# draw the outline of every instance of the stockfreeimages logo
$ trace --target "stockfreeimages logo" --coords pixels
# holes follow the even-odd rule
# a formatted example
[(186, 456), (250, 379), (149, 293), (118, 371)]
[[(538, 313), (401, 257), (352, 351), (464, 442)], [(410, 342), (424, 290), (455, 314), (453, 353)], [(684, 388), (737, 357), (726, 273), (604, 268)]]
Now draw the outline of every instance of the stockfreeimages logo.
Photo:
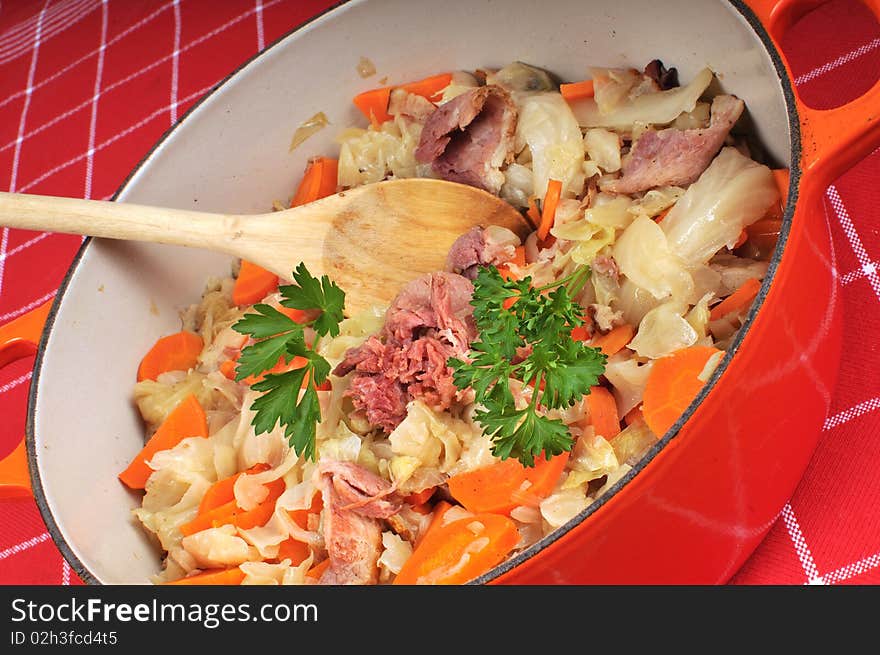
[(99, 598), (91, 598), (83, 601), (75, 598), (59, 602), (36, 602), (17, 597), (12, 602), (12, 623), (26, 622), (39, 624), (96, 623), (155, 623), (174, 622), (198, 624), (208, 629), (214, 629), (225, 623), (258, 622), (283, 622), (318, 623), (318, 607), (312, 603), (270, 603), (259, 605), (254, 609), (250, 603), (179, 603), (161, 602), (156, 599), (142, 603), (108, 603)]

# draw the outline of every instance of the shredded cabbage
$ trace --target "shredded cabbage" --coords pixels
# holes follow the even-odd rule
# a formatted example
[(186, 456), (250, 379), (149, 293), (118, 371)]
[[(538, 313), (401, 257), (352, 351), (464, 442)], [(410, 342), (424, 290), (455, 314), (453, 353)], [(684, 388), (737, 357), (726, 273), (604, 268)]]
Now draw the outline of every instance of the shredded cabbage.
[(613, 254), (621, 273), (637, 285), (651, 293), (657, 300), (669, 297), (683, 299), (689, 296), (694, 286), (693, 279), (675, 250), (667, 242), (666, 236), (660, 226), (648, 217), (642, 215), (635, 218), (613, 245)]
[(671, 301), (663, 304), (648, 312), (639, 325), (637, 333), (628, 346), (641, 356), (655, 359), (695, 344), (698, 338), (698, 334), (688, 321), (683, 318), (685, 307), (682, 303)]
[(681, 113), (693, 111), (700, 97), (708, 87), (714, 77), (711, 70), (703, 68), (688, 85), (654, 93), (644, 93), (630, 100), (617, 103), (605, 113), (601, 111), (595, 99), (591, 98), (573, 101), (571, 105), (578, 124), (584, 127), (601, 127), (625, 131), (631, 130), (634, 124), (667, 124), (675, 120)]
[(415, 150), (418, 145), (422, 127), (420, 123), (399, 116), (384, 122), (377, 128), (366, 129), (350, 128), (342, 132), (337, 139), (340, 144), (340, 151), (338, 161), (338, 184), (344, 189), (380, 181), (387, 178), (407, 178), (419, 176), (427, 176), (427, 171), (420, 168), (415, 159)]
[(690, 267), (706, 263), (724, 246), (733, 247), (743, 229), (761, 218), (778, 198), (779, 194), (770, 169), (751, 160), (732, 147), (725, 147), (709, 166), (676, 203), (659, 226), (665, 234), (670, 248)]
[(548, 181), (553, 178), (562, 182), (562, 197), (581, 195), (584, 182), (583, 164), (586, 159), (582, 134), (569, 105), (558, 92), (528, 95), (521, 98), (516, 129), (515, 150), (519, 152), (528, 146), (530, 152), (533, 177), (532, 194), (542, 199), (546, 194)]
[(586, 131), (584, 138), (585, 148), (590, 159), (596, 163), (599, 168), (606, 172), (615, 172), (621, 169), (620, 138), (617, 134), (602, 128), (594, 128)]
[(641, 404), (648, 377), (653, 366), (653, 360), (641, 365), (636, 359), (621, 356), (614, 356), (608, 360), (604, 374), (612, 386), (618, 410), (619, 415), (623, 416), (635, 407)]

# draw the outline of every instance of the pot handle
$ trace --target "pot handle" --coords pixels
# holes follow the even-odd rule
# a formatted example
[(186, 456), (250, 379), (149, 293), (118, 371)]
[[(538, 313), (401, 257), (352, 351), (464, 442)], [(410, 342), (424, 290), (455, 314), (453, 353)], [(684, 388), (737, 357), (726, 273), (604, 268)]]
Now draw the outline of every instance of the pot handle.
[[(820, 193), (848, 169), (880, 146), (880, 79), (866, 93), (846, 104), (832, 109), (816, 109), (808, 107), (800, 98), (795, 90), (797, 109), (801, 126), (801, 168)], [(779, 45), (784, 35), (801, 17), (825, 3), (828, 0), (745, 0), (745, 2), (765, 28), (783, 59), (782, 51)], [(880, 0), (861, 0), (873, 13), (880, 21)], [(795, 80), (786, 61), (785, 63), (790, 79)]]
[[(38, 344), (52, 301), (47, 302), (14, 320), (0, 327), (0, 369), (12, 362), (36, 353)], [(32, 495), (24, 438), (15, 449), (0, 462), (0, 499)]]

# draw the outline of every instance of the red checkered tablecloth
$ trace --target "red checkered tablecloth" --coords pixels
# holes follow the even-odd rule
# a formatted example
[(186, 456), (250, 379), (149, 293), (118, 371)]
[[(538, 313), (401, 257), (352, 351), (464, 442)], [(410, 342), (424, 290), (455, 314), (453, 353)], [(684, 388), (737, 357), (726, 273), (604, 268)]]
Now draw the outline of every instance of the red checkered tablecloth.
[[(323, 0), (0, 0), (0, 190), (107, 199), (165, 130), (200, 97), (256, 51), (333, 3)], [(764, 542), (735, 577), (734, 583), (813, 584), (880, 583), (880, 358), (877, 335), (880, 324), (880, 204), (876, 181), (880, 175), (880, 152), (875, 152), (827, 189), (825, 207), (834, 231), (845, 310), (847, 343), (840, 365), (841, 373), (819, 447), (802, 482)], [(782, 41), (801, 94), (808, 105), (823, 108), (839, 105), (870, 87), (880, 75), (880, 24), (855, 0), (833, 0), (800, 20)], [(78, 237), (0, 228), (0, 325), (51, 299), (82, 240)], [(80, 582), (56, 549), (32, 500), (0, 500), (0, 584), (76, 584)], [(33, 358), (0, 369), (0, 458), (12, 450), (24, 434), (27, 393)]]

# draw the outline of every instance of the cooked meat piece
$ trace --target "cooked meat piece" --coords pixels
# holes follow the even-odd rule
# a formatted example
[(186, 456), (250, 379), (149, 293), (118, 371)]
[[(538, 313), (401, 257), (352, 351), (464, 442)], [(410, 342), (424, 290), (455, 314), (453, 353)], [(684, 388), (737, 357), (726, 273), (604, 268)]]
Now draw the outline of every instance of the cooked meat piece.
[(478, 226), (474, 226), (454, 242), (447, 256), (446, 268), (450, 271), (464, 276), (472, 280), (476, 277), (476, 270), (480, 264), (485, 264), (483, 257), (485, 245), (484, 229)]
[(609, 277), (617, 281), (619, 277), (619, 268), (617, 262), (613, 257), (605, 255), (597, 255), (592, 262), (592, 268), (595, 273)]
[(603, 191), (628, 194), (644, 191), (658, 186), (671, 185), (682, 186), (694, 182), (708, 166), (723, 144), (730, 130), (744, 109), (743, 101), (731, 95), (721, 95), (712, 100), (710, 126), (704, 129), (681, 130), (672, 128), (656, 131), (650, 130), (643, 133), (634, 144), (630, 153), (624, 160), (621, 177), (601, 185)]
[(319, 467), (321, 474), (331, 474), (333, 484), (339, 498), (345, 503), (342, 509), (353, 511), (364, 516), (375, 518), (387, 518), (398, 512), (404, 503), (389, 482), (360, 466), (349, 462), (341, 462), (333, 460), (323, 460)]
[(378, 519), (392, 515), (400, 509), (401, 502), (391, 494), (391, 484), (359, 466), (349, 463), (325, 460), (319, 465), (320, 485), (324, 507), (324, 537), (330, 563), (320, 580), (321, 584), (341, 585), (374, 584), (379, 580), (377, 563), (381, 553), (381, 538), (382, 526)]
[(401, 343), (416, 338), (427, 330), (434, 330), (461, 354), (465, 353), (468, 344), (477, 333), (472, 317), (473, 307), (469, 304), (473, 293), (473, 284), (463, 277), (449, 272), (437, 272), (422, 276), (407, 284), (392, 303), (386, 315), (384, 332)]
[(507, 91), (495, 84), (472, 89), (439, 106), (426, 120), (415, 156), (420, 163), (431, 163), (433, 171), (444, 179), (479, 187), (497, 195), (504, 181), (500, 168), (513, 160), (514, 138), (517, 114), (516, 107)]
[(503, 228), (495, 228), (491, 231), (476, 225), (456, 240), (450, 249), (447, 259), (446, 268), (453, 273), (457, 273), (471, 280), (476, 278), (479, 267), (491, 264), (496, 266), (510, 261), (515, 256), (515, 247), (510, 240), (500, 241), (492, 236), (500, 231), (508, 233), (515, 238), (512, 232)]
[(373, 336), (359, 347), (349, 350), (334, 372), (338, 377), (356, 371), (345, 395), (351, 398), (356, 409), (363, 411), (371, 424), (390, 432), (406, 417), (406, 404), (417, 397), (438, 411), (450, 408), (460, 393), (452, 381), (452, 372), (445, 362), (452, 355), (462, 356), (476, 335), (470, 302), (473, 286), (467, 279), (452, 273), (440, 272), (422, 276), (406, 286), (389, 308), (383, 329), (379, 336)]

